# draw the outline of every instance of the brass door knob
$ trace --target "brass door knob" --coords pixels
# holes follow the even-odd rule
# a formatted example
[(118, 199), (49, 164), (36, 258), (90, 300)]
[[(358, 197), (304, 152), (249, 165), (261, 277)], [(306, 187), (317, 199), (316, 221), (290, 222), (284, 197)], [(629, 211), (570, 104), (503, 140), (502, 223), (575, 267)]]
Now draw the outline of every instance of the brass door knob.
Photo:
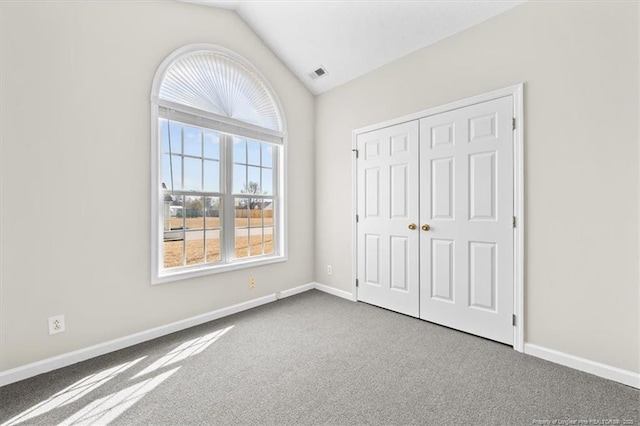
[(412, 223), (408, 225), (408, 228), (411, 230), (415, 230), (417, 227), (418, 226), (414, 223)]
[(425, 224), (421, 226), (421, 229), (424, 231), (429, 231), (431, 229), (430, 226), (431, 225)]

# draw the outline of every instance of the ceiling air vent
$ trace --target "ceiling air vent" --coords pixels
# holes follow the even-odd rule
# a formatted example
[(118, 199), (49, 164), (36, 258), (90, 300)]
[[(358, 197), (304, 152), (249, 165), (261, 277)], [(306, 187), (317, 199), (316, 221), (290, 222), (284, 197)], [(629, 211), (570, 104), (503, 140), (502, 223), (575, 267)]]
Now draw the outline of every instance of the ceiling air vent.
[(326, 75), (327, 73), (326, 69), (324, 67), (320, 66), (320, 67), (316, 69), (308, 74), (311, 79), (314, 80), (315, 80)]

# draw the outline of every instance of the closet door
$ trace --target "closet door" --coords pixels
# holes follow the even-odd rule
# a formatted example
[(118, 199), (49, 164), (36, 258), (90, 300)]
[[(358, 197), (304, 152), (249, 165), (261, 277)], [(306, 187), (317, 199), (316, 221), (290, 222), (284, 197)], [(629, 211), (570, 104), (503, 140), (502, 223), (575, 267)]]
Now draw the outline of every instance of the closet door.
[(513, 344), (512, 316), (513, 312), (513, 192), (513, 162), (512, 97), (506, 97), (420, 119), (420, 318), (508, 344)]
[(357, 165), (358, 192), (357, 197), (359, 221), (357, 225), (357, 254), (359, 287), (357, 293), (358, 300), (412, 316), (419, 316), (418, 252), (419, 248), (418, 205), (418, 122), (414, 121), (359, 135), (357, 139), (358, 158)]

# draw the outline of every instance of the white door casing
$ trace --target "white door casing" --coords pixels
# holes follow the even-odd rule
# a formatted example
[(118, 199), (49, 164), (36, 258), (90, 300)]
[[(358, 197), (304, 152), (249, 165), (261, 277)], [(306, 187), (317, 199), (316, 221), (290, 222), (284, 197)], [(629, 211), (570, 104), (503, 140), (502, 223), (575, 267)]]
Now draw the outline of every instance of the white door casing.
[(504, 343), (513, 344), (514, 282), (514, 233), (513, 222), (514, 200), (513, 139), (513, 98), (504, 97), (420, 119), (420, 207), (421, 225), (429, 225), (430, 229), (420, 231), (420, 318)]
[(414, 121), (358, 135), (357, 140), (358, 157), (357, 168), (358, 189), (357, 208), (359, 218), (357, 232), (359, 289), (356, 296), (359, 300), (415, 317), (419, 317), (418, 255), (419, 251), (418, 204), (418, 121)]

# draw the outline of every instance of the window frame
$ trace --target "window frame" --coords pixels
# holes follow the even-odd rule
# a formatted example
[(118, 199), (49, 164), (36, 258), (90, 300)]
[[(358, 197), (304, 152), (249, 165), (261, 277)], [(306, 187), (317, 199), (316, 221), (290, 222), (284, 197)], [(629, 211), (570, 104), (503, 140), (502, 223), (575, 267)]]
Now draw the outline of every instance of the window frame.
[[(287, 154), (286, 143), (287, 139), (285, 119), (281, 105), (275, 92), (263, 75), (248, 61), (229, 49), (209, 44), (192, 44), (176, 50), (165, 59), (159, 67), (153, 81), (150, 106), (151, 128), (151, 284), (158, 284), (287, 261), (287, 229), (286, 158)], [(221, 243), (221, 262), (205, 263), (172, 268), (164, 268), (163, 248), (164, 238), (164, 191), (162, 187), (161, 167), (163, 154), (160, 137), (160, 122), (161, 118), (218, 132), (220, 136), (220, 196), (222, 203), (221, 238), (226, 244)], [(160, 88), (166, 73), (175, 62), (186, 56), (200, 52), (205, 52), (226, 57), (240, 64), (257, 78), (271, 97), (278, 113), (282, 131), (271, 130), (251, 124), (159, 98)], [(235, 259), (235, 199), (244, 197), (233, 193), (233, 136), (265, 142), (278, 146), (274, 151), (273, 167), (273, 194), (264, 197), (274, 199), (273, 206), (275, 218), (273, 224), (274, 254), (260, 255)], [(189, 196), (181, 189), (175, 191), (177, 195)], [(189, 195), (200, 195), (207, 192), (203, 189)], [(261, 198), (253, 196), (249, 198)]]

